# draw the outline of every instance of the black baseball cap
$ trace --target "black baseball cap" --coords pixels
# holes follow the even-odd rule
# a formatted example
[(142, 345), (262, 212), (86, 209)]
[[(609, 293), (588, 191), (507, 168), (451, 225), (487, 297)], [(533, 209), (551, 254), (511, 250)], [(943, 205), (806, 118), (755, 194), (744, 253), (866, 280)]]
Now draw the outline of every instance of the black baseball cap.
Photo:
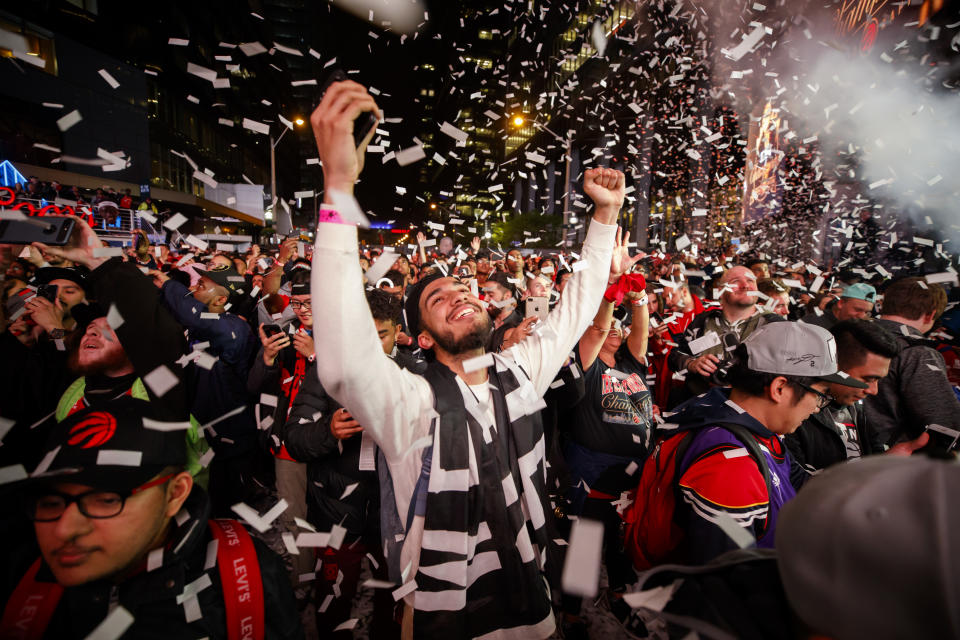
[(73, 414), (54, 426), (46, 443), (41, 463), (22, 483), (25, 488), (55, 482), (69, 482), (122, 493), (143, 485), (167, 467), (184, 467), (187, 461), (184, 429), (163, 429), (168, 423), (151, 419), (151, 403), (127, 396), (123, 396), (98, 407), (90, 407)]
[(87, 278), (89, 271), (84, 268), (44, 267), (37, 270), (34, 275), (32, 282), (33, 286), (45, 285), (55, 280), (65, 280), (74, 282), (78, 286), (86, 291), (87, 287)]
[(404, 304), (404, 324), (407, 334), (416, 339), (420, 332), (420, 324), (419, 301), (425, 288), (432, 282), (441, 278), (445, 277), (441, 272), (435, 271), (414, 284), (409, 289), (407, 298)]
[(223, 265), (218, 265), (205, 271), (201, 274), (213, 281), (218, 285), (227, 289), (231, 292), (235, 291), (239, 286), (245, 282), (244, 278), (240, 275), (234, 267)]

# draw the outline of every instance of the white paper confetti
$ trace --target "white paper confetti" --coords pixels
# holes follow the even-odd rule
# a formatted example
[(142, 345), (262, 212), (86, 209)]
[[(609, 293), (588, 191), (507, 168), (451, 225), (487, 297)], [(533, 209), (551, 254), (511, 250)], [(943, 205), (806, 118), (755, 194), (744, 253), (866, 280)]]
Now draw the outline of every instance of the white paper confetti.
[(569, 547), (567, 551), (561, 581), (562, 590), (567, 594), (587, 598), (595, 597), (598, 591), (603, 533), (604, 529), (603, 522), (580, 518), (573, 522), (571, 530)]

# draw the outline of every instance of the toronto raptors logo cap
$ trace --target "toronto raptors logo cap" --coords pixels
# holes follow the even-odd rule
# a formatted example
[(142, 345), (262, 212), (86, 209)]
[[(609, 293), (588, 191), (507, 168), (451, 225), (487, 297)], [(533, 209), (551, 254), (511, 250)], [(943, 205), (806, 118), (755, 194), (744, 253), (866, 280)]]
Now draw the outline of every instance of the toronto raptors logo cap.
[(145, 483), (167, 467), (182, 466), (186, 463), (186, 438), (183, 430), (158, 429), (157, 425), (169, 424), (151, 418), (151, 403), (124, 395), (96, 408), (87, 408), (70, 415), (52, 429), (42, 460), (26, 482), (68, 482), (117, 491), (130, 490)]

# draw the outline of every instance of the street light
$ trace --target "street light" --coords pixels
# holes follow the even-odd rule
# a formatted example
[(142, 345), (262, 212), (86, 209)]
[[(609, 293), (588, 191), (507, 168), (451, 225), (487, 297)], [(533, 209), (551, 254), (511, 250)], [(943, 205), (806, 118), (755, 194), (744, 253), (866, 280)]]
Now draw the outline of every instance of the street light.
[[(276, 214), (276, 209), (275, 205), (278, 201), (276, 193), (276, 177), (275, 154), (275, 149), (289, 128), (284, 128), (279, 137), (275, 141), (271, 133), (269, 137), (270, 145), (270, 159), (271, 181), (271, 207), (273, 207), (273, 213)], [(304, 122), (303, 118), (298, 117), (294, 119), (295, 126), (301, 126)], [(274, 220), (277, 221), (276, 215), (274, 215)], [(292, 219), (291, 221), (291, 229), (292, 227)]]
[(519, 114), (515, 116), (514, 116), (512, 120), (512, 124), (516, 127), (520, 127), (524, 125), (525, 120), (523, 116)]

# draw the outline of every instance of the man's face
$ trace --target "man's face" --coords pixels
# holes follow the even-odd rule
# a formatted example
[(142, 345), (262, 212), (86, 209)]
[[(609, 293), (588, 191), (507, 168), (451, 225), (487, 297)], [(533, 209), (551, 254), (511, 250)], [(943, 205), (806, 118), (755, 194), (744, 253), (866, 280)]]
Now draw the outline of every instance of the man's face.
[(477, 259), (477, 273), (479, 274), (488, 275), (492, 270), (492, 266), (488, 257), (482, 257)]
[(755, 264), (750, 267), (751, 272), (755, 275), (756, 279), (765, 279), (770, 278), (770, 272), (769, 265), (763, 262)]
[(829, 394), (833, 396), (838, 404), (848, 406), (871, 395), (878, 395), (878, 381), (888, 374), (891, 360), (878, 354), (867, 352), (866, 357), (863, 363), (846, 369), (845, 371), (850, 377), (868, 384), (868, 389), (859, 389), (834, 383), (829, 384)]
[(255, 274), (252, 278), (252, 284), (254, 287), (262, 289), (263, 283), (263, 274)]
[[(70, 504), (58, 520), (51, 522), (35, 522), (34, 526), (38, 544), (43, 557), (59, 584), (66, 587), (75, 586), (101, 579), (125, 574), (150, 550), (160, 542), (169, 518), (166, 514), (166, 488), (162, 485), (147, 489), (126, 499), (123, 509), (117, 516), (110, 518), (88, 518), (80, 512), (76, 503)], [(92, 487), (65, 483), (54, 485), (54, 491), (70, 495), (91, 491)]]
[[(779, 424), (769, 427), (771, 431), (782, 435), (794, 432), (811, 415), (819, 411), (819, 396), (795, 385), (789, 385), (786, 391), (777, 415)], [(822, 393), (827, 393), (828, 383), (821, 381), (815, 381), (810, 387)]]
[(789, 293), (785, 291), (770, 297), (777, 301), (773, 307), (773, 312), (785, 318), (787, 318), (789, 314)]
[(543, 281), (539, 277), (529, 281), (527, 292), (527, 297), (546, 297), (549, 295), (549, 291)]
[(392, 353), (401, 327), (392, 320), (375, 320), (375, 323), (380, 341), (382, 346), (383, 352), (388, 355)]
[(76, 356), (76, 368), (83, 373), (93, 373), (119, 367), (129, 362), (126, 353), (112, 328), (108, 324), (106, 318), (102, 317), (94, 320), (89, 324), (84, 335), (81, 339)]
[[(489, 303), (501, 303), (508, 301), (515, 305), (515, 301), (509, 290), (495, 282), (488, 281), (484, 286), (485, 300)], [(506, 305), (489, 304), (488, 309), (489, 315), (494, 318), (498, 317), (504, 313), (510, 314)]]
[(58, 298), (65, 311), (65, 316), (70, 316), (70, 310), (77, 304), (83, 301), (85, 296), (84, 290), (74, 282), (70, 280), (56, 279), (49, 283), (58, 287)]
[(671, 311), (682, 312), (686, 310), (686, 302), (684, 294), (685, 290), (681, 287), (665, 287), (666, 295), (666, 303)]
[(841, 298), (834, 307), (834, 314), (839, 321), (851, 319), (862, 319), (868, 316), (873, 308), (873, 304), (863, 300), (851, 298)]
[(523, 260), (519, 250), (510, 250), (507, 255), (506, 263), (507, 269), (511, 272), (515, 273), (523, 270)]
[(193, 297), (208, 307), (213, 303), (217, 303), (218, 299), (225, 296), (224, 289), (207, 276), (202, 276), (192, 290)]
[(21, 263), (14, 261), (16, 262), (11, 263), (5, 273), (6, 277), (11, 279), (15, 278), (17, 279), (24, 280), (26, 275), (25, 269)]
[(395, 262), (392, 268), (398, 271), (405, 277), (410, 276), (410, 266), (409, 262), (406, 257), (400, 256)]
[(439, 347), (448, 353), (455, 355), (484, 347), (492, 330), (490, 318), (477, 298), (473, 296), (468, 286), (453, 278), (440, 278), (427, 285), (420, 298), (419, 307), (422, 327)]
[(738, 266), (732, 268), (725, 273), (720, 282), (721, 288), (725, 289), (721, 296), (721, 304), (725, 307), (736, 307), (743, 308), (753, 306), (757, 297), (748, 293), (757, 290), (756, 277), (747, 267)]
[(313, 326), (312, 319), (311, 294), (303, 294), (301, 295), (292, 295), (290, 305), (296, 316), (303, 326), (309, 328)]
[(556, 285), (557, 290), (562, 293), (564, 290), (567, 283), (572, 275), (570, 272), (566, 272), (557, 280)]

